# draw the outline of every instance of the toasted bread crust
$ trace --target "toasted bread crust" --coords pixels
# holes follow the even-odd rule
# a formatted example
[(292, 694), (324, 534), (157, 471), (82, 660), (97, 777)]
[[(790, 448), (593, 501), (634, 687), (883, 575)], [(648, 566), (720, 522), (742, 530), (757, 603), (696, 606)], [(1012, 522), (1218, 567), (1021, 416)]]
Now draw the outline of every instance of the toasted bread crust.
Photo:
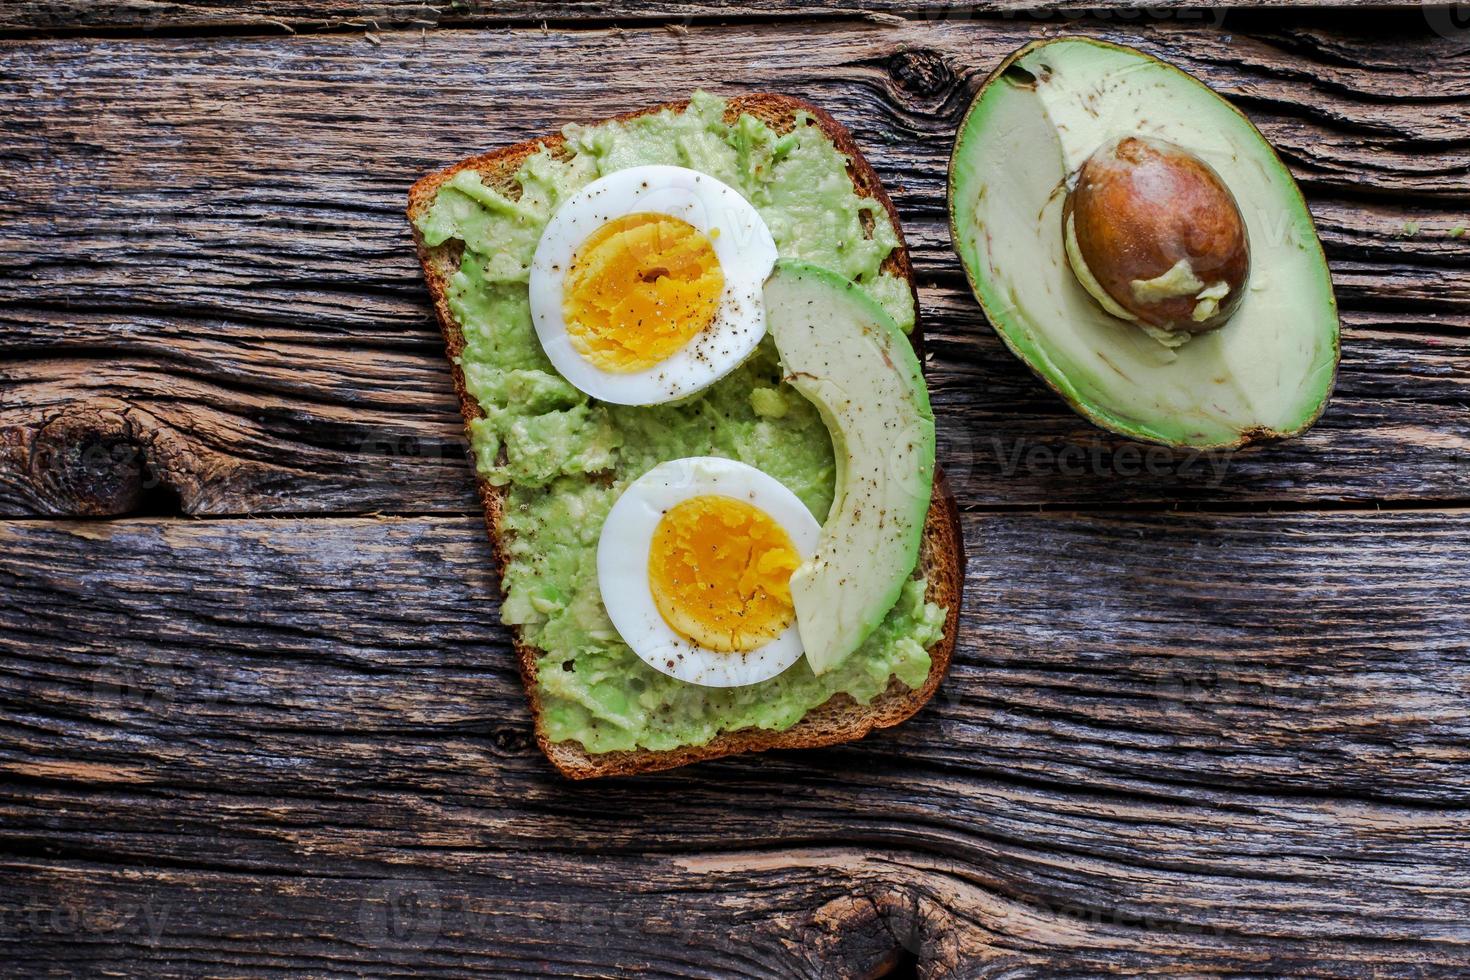
[[(550, 742), (543, 729), (536, 664), (538, 650), (524, 641), (519, 628), (511, 627), (519, 668), (535, 720), (536, 741), (561, 774), (575, 779), (655, 771), (722, 756), (773, 749), (827, 746), (860, 738), (875, 729), (889, 727), (909, 718), (933, 695), (947, 671), (954, 649), (962, 598), (965, 563), (958, 508), (941, 471), (936, 470), (933, 500), (926, 519), (919, 565), (928, 577), (927, 598), (948, 608), (943, 636), (930, 650), (931, 670), (923, 686), (912, 690), (893, 677), (887, 690), (865, 706), (840, 693), (782, 732), (754, 728), (722, 733), (707, 744), (664, 751), (642, 750), (590, 754), (578, 742)], [(564, 138), (558, 133), (467, 159), (419, 180), (410, 190), (407, 215), (444, 339), (465, 424), (483, 416), (477, 401), (467, 392), (458, 359), (465, 347), (463, 333), (448, 309), (448, 280), (458, 266), (460, 252), (453, 242), (429, 249), (414, 220), (427, 211), (440, 187), (462, 169), (477, 169), (487, 184), (508, 188), (524, 160), (544, 147), (554, 153), (564, 152)], [(905, 279), (914, 291), (913, 274), (896, 211), (878, 177), (860, 153), (847, 130), (828, 113), (804, 101), (783, 95), (759, 94), (728, 99), (725, 117), (732, 120), (746, 113), (757, 116), (780, 132), (791, 130), (798, 112), (808, 113), (849, 162), (849, 174), (856, 192), (882, 203), (901, 243), (884, 263), (884, 270)], [(476, 482), (499, 572), (508, 562), (500, 527), (505, 492), (476, 474)], [(689, 104), (681, 100), (614, 117), (622, 121), (666, 109), (681, 110)], [(922, 360), (922, 332), (917, 325), (910, 338)]]

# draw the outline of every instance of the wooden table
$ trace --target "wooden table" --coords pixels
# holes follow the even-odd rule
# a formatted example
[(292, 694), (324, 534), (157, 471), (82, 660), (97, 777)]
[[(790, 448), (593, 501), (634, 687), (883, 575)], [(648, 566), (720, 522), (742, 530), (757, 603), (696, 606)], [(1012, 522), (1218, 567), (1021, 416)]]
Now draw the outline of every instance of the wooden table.
[[(471, 2), (11, 0), (0, 17), (0, 734), (0, 960), (8, 974), (434, 975), (505, 974), (1058, 976), (1103, 973), (1453, 975), (1470, 964), (1470, 243), (1470, 35), (1448, 10), (1102, 10), (1089, 17), (1036, 14), (1018, 3), (887, 0), (864, 11), (826, 0), (784, 7), (701, 0), (616, 9), (570, 0)], [(790, 91), (830, 108), (852, 131), (896, 197), (919, 272), (942, 457), (964, 509), (969, 586), (955, 667), (937, 700), (901, 729), (833, 750), (744, 758), (633, 780), (574, 785), (559, 780), (537, 750), (503, 629), (444, 359), (401, 213), (416, 176), (472, 152), (689, 92)], [(1111, 439), (1081, 423), (1005, 352), (966, 289), (944, 225), (944, 168), (957, 121), (989, 68), (1026, 40), (1072, 30), (1136, 44), (1201, 75), (1253, 116), (1303, 182), (1332, 263), (1344, 319), (1342, 372), (1330, 411), (1307, 437), (1237, 456), (1172, 454)]]

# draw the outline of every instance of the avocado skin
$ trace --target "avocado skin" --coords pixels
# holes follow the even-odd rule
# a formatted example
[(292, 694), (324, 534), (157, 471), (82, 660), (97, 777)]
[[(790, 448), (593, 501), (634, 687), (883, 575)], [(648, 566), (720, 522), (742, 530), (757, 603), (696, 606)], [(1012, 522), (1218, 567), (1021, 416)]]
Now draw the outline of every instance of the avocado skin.
[[(1234, 438), (1213, 440), (1168, 439), (1092, 405), (1062, 376), (1052, 373), (1030, 356), (1001, 325), (1002, 313), (986, 301), (975, 267), (960, 248), (963, 239), (962, 218), (957, 203), (961, 158), (976, 110), (983, 105), (992, 85), (1007, 84), (1034, 89), (1039, 79), (1019, 63), (1029, 55), (1058, 43), (1079, 42), (1137, 57), (1167, 70), (1186, 82), (1209, 88), (1186, 71), (1134, 48), (1085, 36), (1066, 35), (1029, 42), (1004, 59), (983, 82), (960, 122), (950, 158), (947, 181), (949, 227), (952, 245), (960, 260), (967, 281), (991, 326), (1009, 350), (1076, 413), (1099, 428), (1139, 441), (1157, 444), (1180, 450), (1235, 450), (1265, 445), (1298, 436), (1316, 424), (1330, 403), (1340, 361), (1340, 325), (1333, 328), (1331, 340), (1331, 374), (1314, 409), (1297, 424), (1279, 428), (1262, 425), (1242, 427)], [(1211, 93), (1257, 137), (1264, 161), (1288, 176), (1290, 207), (1299, 208), (1311, 220), (1302, 192), (1273, 146), (1242, 111), (1210, 89)], [(1314, 259), (1327, 269), (1320, 238), (1313, 225), (1310, 243)], [(1327, 301), (1334, 324), (1338, 323), (1337, 303), (1329, 281)]]

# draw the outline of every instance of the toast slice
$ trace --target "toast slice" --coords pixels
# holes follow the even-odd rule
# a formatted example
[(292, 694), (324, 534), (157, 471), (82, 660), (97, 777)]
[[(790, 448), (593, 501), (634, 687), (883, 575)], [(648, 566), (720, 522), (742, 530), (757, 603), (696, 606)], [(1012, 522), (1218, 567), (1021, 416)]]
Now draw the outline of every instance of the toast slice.
[[(523, 641), (519, 628), (511, 627), (521, 675), (535, 719), (537, 743), (562, 775), (575, 779), (656, 771), (721, 756), (772, 749), (826, 746), (861, 738), (873, 730), (893, 726), (913, 715), (934, 693), (949, 667), (955, 643), (962, 596), (965, 562), (957, 506), (941, 472), (936, 468), (934, 495), (926, 520), (919, 564), (928, 579), (927, 599), (948, 609), (943, 638), (929, 649), (933, 666), (923, 686), (913, 690), (893, 677), (887, 690), (866, 706), (841, 693), (809, 712), (796, 725), (782, 732), (755, 728), (722, 733), (707, 744), (664, 751), (640, 750), (590, 754), (577, 742), (550, 742), (542, 725), (536, 662), (538, 651)], [(561, 135), (551, 135), (471, 158), (419, 180), (410, 190), (407, 212), (423, 270), (445, 341), (465, 424), (481, 417), (479, 405), (468, 392), (457, 360), (466, 345), (461, 330), (446, 302), (449, 279), (458, 269), (462, 247), (452, 240), (432, 249), (426, 246), (414, 221), (427, 211), (440, 187), (462, 169), (476, 169), (486, 185), (514, 198), (519, 192), (513, 178), (526, 158), (544, 147), (554, 153), (565, 152)], [(896, 213), (876, 174), (861, 155), (847, 130), (826, 112), (799, 99), (775, 94), (757, 94), (728, 99), (726, 119), (732, 121), (742, 114), (755, 115), (780, 134), (792, 130), (798, 113), (808, 113), (849, 162), (849, 175), (857, 192), (883, 204), (901, 243), (885, 262), (884, 270), (903, 278), (914, 288), (913, 275)], [(477, 475), (478, 490), (499, 569), (507, 561), (500, 529), (504, 492)], [(689, 103), (680, 100), (617, 117), (624, 120), (664, 109), (682, 110)], [(910, 337), (923, 358), (921, 328), (917, 325)]]

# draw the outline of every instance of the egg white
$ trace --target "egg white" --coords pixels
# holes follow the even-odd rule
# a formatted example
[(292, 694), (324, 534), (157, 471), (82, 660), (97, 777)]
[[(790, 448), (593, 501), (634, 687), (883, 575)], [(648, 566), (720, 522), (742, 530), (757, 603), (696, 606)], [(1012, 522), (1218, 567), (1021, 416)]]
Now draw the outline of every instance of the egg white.
[(745, 501), (762, 511), (784, 529), (803, 562), (809, 559), (816, 549), (821, 527), (798, 497), (775, 478), (747, 464), (717, 457), (691, 457), (659, 464), (629, 485), (612, 507), (601, 530), (597, 553), (598, 580), (604, 606), (620, 636), (644, 662), (660, 672), (689, 683), (710, 687), (737, 687), (756, 683), (780, 674), (802, 657), (803, 649), (795, 622), (775, 639), (749, 652), (719, 652), (692, 643), (674, 631), (658, 610), (649, 583), (649, 560), (654, 531), (667, 510), (692, 496), (717, 495)]
[[(617, 171), (586, 185), (559, 207), (544, 230), (534, 254), (529, 276), (530, 311), (539, 340), (557, 371), (581, 391), (605, 402), (628, 405), (658, 404), (692, 395), (729, 374), (755, 349), (766, 330), (762, 287), (778, 256), (773, 236), (755, 208), (736, 190), (710, 176), (686, 168), (664, 165), (648, 165)], [(625, 373), (605, 371), (584, 358), (572, 344), (563, 315), (563, 296), (566, 277), (577, 249), (602, 225), (632, 213), (654, 213), (682, 219), (709, 238), (725, 281), (715, 316), (709, 326), (673, 355), (645, 370)]]

